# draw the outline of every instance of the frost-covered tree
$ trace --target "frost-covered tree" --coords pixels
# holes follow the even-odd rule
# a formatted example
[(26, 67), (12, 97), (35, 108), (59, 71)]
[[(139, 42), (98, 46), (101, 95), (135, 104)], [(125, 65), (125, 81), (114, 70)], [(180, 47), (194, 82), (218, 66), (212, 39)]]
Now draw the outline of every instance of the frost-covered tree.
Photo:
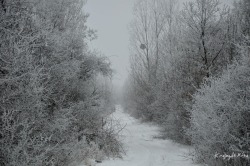
[(236, 16), (238, 20), (236, 20), (240, 27), (241, 31), (242, 34), (247, 35), (249, 36), (250, 34), (249, 28), (250, 24), (250, 2), (247, 0), (241, 0), (237, 2), (235, 2), (234, 7), (235, 7), (234, 11)]
[(131, 85), (134, 89), (134, 93), (136, 97), (136, 109), (145, 119), (152, 120), (153, 118), (152, 105), (157, 99), (157, 92), (159, 88), (160, 75), (163, 62), (163, 49), (165, 49), (165, 45), (163, 43), (167, 29), (167, 28), (172, 20), (169, 9), (168, 5), (173, 3), (173, 1), (154, 0), (154, 1), (143, 0), (139, 0), (135, 5), (134, 12), (134, 19), (131, 25), (131, 70), (130, 81)]
[[(172, 35), (178, 36), (178, 38), (172, 41), (174, 46), (171, 46), (171, 51), (173, 55), (169, 56), (166, 58), (169, 62), (165, 72), (165, 76), (160, 93), (161, 95), (158, 105), (165, 107), (165, 114), (167, 117), (164, 116), (163, 122), (166, 136), (178, 141), (183, 142), (189, 141), (184, 134), (184, 130), (189, 127), (189, 114), (186, 110), (186, 104), (191, 102), (193, 94), (203, 81), (203, 79), (212, 75), (217, 74), (229, 63), (229, 56), (227, 52), (227, 46), (229, 42), (227, 36), (228, 32), (226, 28), (227, 26), (228, 10), (221, 8), (219, 1), (213, 0), (197, 0), (185, 4), (183, 10), (178, 12), (181, 13), (181, 17), (177, 17), (178, 19), (174, 25), (178, 32), (172, 32)], [(162, 112), (159, 117), (162, 117)]]
[[(185, 129), (189, 128), (189, 122), (190, 118), (189, 113), (186, 109), (186, 105), (191, 104), (192, 96), (206, 78), (219, 74), (236, 56), (236, 47), (235, 42), (237, 35), (233, 34), (235, 23), (230, 14), (230, 10), (222, 5), (218, 0), (196, 0), (184, 4), (182, 10), (179, 9), (177, 1), (154, 1), (154, 3), (163, 5), (157, 7), (157, 12), (154, 12), (154, 5), (147, 1), (139, 1), (136, 7), (135, 20), (132, 31), (132, 45), (131, 76), (129, 81), (131, 90), (129, 97), (133, 96), (132, 103), (136, 110), (149, 120), (154, 121), (161, 125), (164, 130), (163, 134), (168, 137), (180, 142), (189, 142), (189, 138), (184, 134)], [(156, 26), (157, 21), (161, 23), (160, 26)], [(160, 30), (157, 37), (156, 29)], [(158, 29), (157, 27), (163, 27)]]
[(201, 71), (204, 75), (208, 77), (212, 74), (218, 72), (223, 64), (227, 64), (228, 56), (226, 52), (225, 52), (228, 39), (227, 40), (228, 27), (227, 22), (229, 11), (227, 8), (222, 8), (219, 0), (197, 0), (194, 2), (190, 2), (185, 5), (186, 6), (183, 11), (183, 20), (187, 28), (186, 35), (186, 47), (184, 47), (186, 54), (191, 55), (190, 59), (191, 58), (199, 64)]
[(115, 137), (115, 131), (110, 127), (104, 127), (106, 118), (112, 104), (110, 102), (110, 89), (104, 84), (100, 84), (100, 79), (104, 80), (109, 78), (112, 73), (109, 62), (107, 59), (88, 49), (88, 41), (95, 38), (95, 33), (86, 26), (86, 22), (88, 15), (84, 13), (82, 8), (86, 1), (80, 0), (57, 0), (53, 1), (47, 0), (21, 0), (17, 1), (3, 0), (0, 5), (0, 97), (0, 165), (6, 166), (51, 165), (75, 165), (80, 161), (88, 157), (96, 158), (97, 153), (102, 152), (103, 155), (114, 156), (119, 155), (119, 144)]
[(249, 165), (249, 159), (242, 157), (233, 158), (229, 160), (223, 160), (223, 158), (215, 159), (215, 154), (219, 154), (221, 155), (226, 154), (230, 155), (234, 154), (249, 155), (250, 151), (249, 136), (250, 116), (249, 112), (250, 100), (249, 101), (250, 94), (249, 87), (250, 83), (249, 77), (250, 79), (249, 52), (249, 48), (245, 48), (241, 50), (242, 58), (240, 61), (236, 61), (225, 70), (220, 77), (209, 78), (195, 94), (193, 99), (194, 103), (190, 111), (191, 113), (191, 127), (187, 132), (191, 136), (192, 142), (195, 147), (197, 159), (215, 166), (215, 163), (219, 163), (223, 165)]
[[(231, 41), (235, 48), (234, 54), (235, 56), (234, 62), (225, 69), (220, 76), (207, 79), (198, 91), (194, 95), (193, 100), (193, 104), (190, 108), (191, 118), (191, 126), (187, 133), (191, 138), (192, 142), (195, 147), (196, 154), (195, 156), (197, 160), (213, 165), (249, 165), (249, 160), (243, 155), (249, 155), (250, 151), (249, 138), (249, 128), (250, 124), (249, 113), (249, 68), (250, 70), (249, 61), (249, 36), (248, 32), (250, 27), (244, 26), (248, 22), (249, 10), (248, 2), (243, 0), (236, 3), (234, 9), (232, 10), (230, 22), (233, 28), (230, 31)], [(220, 155), (228, 154), (227, 155), (239, 154), (240, 156), (225, 160), (221, 157), (215, 158), (215, 154)], [(245, 6), (240, 6), (244, 4)]]

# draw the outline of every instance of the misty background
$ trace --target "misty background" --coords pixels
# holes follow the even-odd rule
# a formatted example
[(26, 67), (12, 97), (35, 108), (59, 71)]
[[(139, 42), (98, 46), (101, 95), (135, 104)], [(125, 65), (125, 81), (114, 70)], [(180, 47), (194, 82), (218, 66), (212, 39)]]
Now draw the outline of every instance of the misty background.
[[(120, 90), (123, 86), (124, 82), (127, 78), (129, 70), (129, 58), (130, 54), (129, 47), (129, 40), (130, 36), (129, 31), (129, 25), (133, 18), (133, 10), (134, 4), (137, 0), (88, 0), (85, 9), (90, 15), (87, 22), (90, 28), (96, 29), (98, 38), (89, 43), (91, 48), (96, 49), (103, 53), (104, 55), (108, 56), (111, 62), (113, 68), (115, 72), (113, 78), (113, 82), (116, 90)], [(221, 0), (222, 4), (230, 5), (231, 7), (234, 0)], [(179, 9), (180, 7), (181, 9), (183, 4), (192, 0), (178, 0)]]

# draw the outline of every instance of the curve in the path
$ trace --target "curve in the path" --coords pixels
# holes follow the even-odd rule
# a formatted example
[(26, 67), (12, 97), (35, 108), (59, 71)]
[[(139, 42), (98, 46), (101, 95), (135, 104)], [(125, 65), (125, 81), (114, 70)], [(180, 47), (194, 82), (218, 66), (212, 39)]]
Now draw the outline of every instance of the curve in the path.
[(122, 132), (121, 137), (127, 151), (126, 156), (122, 159), (107, 160), (102, 163), (96, 165), (99, 166), (199, 166), (194, 164), (191, 160), (186, 157), (192, 148), (190, 147), (174, 143), (169, 140), (162, 140), (153, 137), (159, 135), (159, 130), (156, 126), (148, 124), (142, 124), (137, 120), (128, 115), (129, 114), (124, 113), (121, 106), (117, 106), (116, 111), (112, 115), (114, 119), (118, 120), (125, 125), (126, 123), (126, 128)]

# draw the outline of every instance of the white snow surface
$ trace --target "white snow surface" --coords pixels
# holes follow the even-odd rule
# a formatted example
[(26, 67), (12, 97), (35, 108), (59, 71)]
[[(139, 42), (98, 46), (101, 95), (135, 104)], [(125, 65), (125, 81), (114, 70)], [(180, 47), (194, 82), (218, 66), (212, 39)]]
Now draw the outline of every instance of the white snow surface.
[(122, 106), (116, 106), (116, 111), (112, 114), (113, 118), (120, 121), (124, 125), (126, 125), (125, 129), (122, 130), (121, 135), (121, 140), (125, 146), (126, 154), (122, 159), (114, 159), (106, 160), (101, 163), (97, 163), (96, 166), (199, 166), (201, 165), (194, 164), (188, 155), (192, 151), (192, 147), (178, 144), (170, 140), (165, 140), (156, 138), (159, 134), (159, 129), (156, 125), (146, 123), (142, 123), (129, 115), (129, 114), (123, 112)]

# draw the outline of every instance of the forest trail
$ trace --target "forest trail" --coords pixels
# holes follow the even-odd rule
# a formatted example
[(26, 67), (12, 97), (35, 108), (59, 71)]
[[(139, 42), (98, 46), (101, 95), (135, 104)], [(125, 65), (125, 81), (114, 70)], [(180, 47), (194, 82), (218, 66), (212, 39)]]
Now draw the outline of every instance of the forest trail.
[(140, 121), (123, 112), (122, 106), (116, 106), (116, 111), (112, 114), (113, 118), (120, 121), (124, 125), (126, 125), (125, 129), (124, 129), (121, 134), (122, 141), (125, 147), (126, 155), (121, 159), (107, 160), (102, 163), (95, 165), (98, 166), (198, 166), (191, 161), (191, 159), (187, 159), (187, 154), (191, 151), (191, 147), (178, 144), (173, 142), (169, 140), (164, 140), (153, 138), (159, 134), (159, 128), (155, 126), (150, 124), (140, 123)]

